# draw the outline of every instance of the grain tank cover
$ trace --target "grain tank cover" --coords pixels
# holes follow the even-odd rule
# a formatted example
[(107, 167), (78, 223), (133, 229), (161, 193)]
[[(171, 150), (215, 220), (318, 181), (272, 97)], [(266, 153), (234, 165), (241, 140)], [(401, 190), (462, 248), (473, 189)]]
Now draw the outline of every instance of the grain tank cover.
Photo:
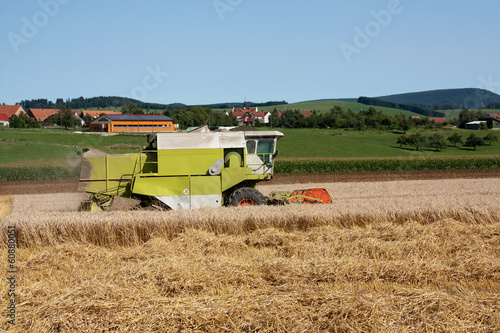
[(230, 148), (241, 148), (245, 147), (245, 136), (243, 132), (215, 132), (201, 133), (198, 132), (194, 133), (157, 133), (157, 150), (198, 149), (207, 149)]

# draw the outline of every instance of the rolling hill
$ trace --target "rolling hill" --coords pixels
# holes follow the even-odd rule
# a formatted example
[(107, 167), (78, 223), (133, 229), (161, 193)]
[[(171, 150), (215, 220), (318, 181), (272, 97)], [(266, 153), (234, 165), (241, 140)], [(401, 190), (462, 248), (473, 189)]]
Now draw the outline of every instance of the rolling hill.
[(494, 93), (488, 90), (472, 88), (466, 88), (464, 89), (449, 89), (426, 91), (392, 95), (376, 97), (378, 99), (395, 103), (419, 105), (439, 110), (448, 109), (460, 109), (464, 108), (477, 109), (485, 108), (489, 105), (495, 103), (500, 103), (500, 95)]

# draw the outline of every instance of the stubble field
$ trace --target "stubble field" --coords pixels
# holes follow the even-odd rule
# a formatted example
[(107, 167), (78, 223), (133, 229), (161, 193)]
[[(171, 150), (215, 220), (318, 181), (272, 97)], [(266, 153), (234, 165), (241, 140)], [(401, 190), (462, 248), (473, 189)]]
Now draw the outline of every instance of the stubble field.
[[(4, 226), (15, 226), (18, 244), (16, 263), (19, 270), (17, 277), (17, 318), (14, 327), (3, 320), (1, 328), (21, 332), (181, 331), (190, 332), (309, 332), (323, 331), (354, 332), (498, 332), (500, 326), (500, 177), (451, 179), (429, 179), (299, 184), (275, 183), (258, 187), (265, 194), (272, 190), (319, 186), (327, 188), (334, 200), (333, 205), (305, 206), (223, 208), (173, 212), (75, 212), (81, 193), (21, 194), (0, 198), (0, 205), (12, 207), (2, 222)], [(4, 238), (0, 260), (7, 262), (6, 242)]]

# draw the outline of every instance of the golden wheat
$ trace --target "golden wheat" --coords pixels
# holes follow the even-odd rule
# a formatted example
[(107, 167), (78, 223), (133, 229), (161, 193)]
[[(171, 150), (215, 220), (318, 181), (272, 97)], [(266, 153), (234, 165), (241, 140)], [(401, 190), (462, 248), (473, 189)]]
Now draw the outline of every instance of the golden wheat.
[[(58, 203), (38, 212), (23, 210), (23, 203), (34, 209), (44, 201), (42, 197), (16, 196), (12, 213), (2, 223), (16, 226), (18, 245), (17, 254), (17, 319), (15, 327), (3, 321), (0, 328), (21, 332), (103, 332), (107, 331), (176, 332), (312, 332), (325, 331), (348, 332), (498, 332), (500, 328), (500, 188), (498, 179), (369, 183), (289, 185), (281, 189), (305, 188), (319, 185), (326, 186), (334, 199), (334, 205), (224, 208), (165, 212), (71, 212), (77, 197), (68, 196), (65, 207), (62, 203), (66, 195), (51, 195), (47, 202)], [(7, 262), (7, 251), (3, 245), (0, 260)], [(3, 292), (4, 304), (9, 300)]]
[(10, 196), (0, 195), (0, 220), (11, 213), (12, 207), (12, 203), (13, 199), (12, 196)]

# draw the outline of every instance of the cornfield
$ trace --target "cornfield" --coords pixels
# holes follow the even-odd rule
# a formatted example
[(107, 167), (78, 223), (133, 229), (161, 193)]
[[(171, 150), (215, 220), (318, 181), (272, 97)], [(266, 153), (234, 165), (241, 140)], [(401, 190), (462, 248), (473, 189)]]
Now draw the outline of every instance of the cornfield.
[[(1, 328), (21, 332), (185, 331), (190, 332), (366, 332), (370, 331), (397, 332), (498, 332), (500, 327), (500, 179), (459, 180), (402, 181), (371, 183), (308, 184), (304, 187), (326, 186), (334, 200), (334, 205), (224, 208), (168, 212), (73, 212), (80, 195), (20, 195), (14, 197), (11, 214), (3, 219), (4, 226), (16, 226), (18, 279), (17, 320), (14, 326), (3, 322)], [(262, 192), (293, 188), (298, 185), (260, 186)], [(1, 259), (7, 262), (4, 244)], [(44, 203), (45, 209), (36, 211)]]
[(295, 173), (338, 172), (357, 172), (398, 171), (433, 170), (466, 170), (489, 169), (496, 169), (500, 168), (500, 158), (496, 157), (487, 157), (485, 158), (428, 158), (398, 159), (394, 158), (388, 159), (351, 159), (353, 160), (345, 159), (341, 160), (335, 159), (303, 160), (276, 160), (275, 173)]

